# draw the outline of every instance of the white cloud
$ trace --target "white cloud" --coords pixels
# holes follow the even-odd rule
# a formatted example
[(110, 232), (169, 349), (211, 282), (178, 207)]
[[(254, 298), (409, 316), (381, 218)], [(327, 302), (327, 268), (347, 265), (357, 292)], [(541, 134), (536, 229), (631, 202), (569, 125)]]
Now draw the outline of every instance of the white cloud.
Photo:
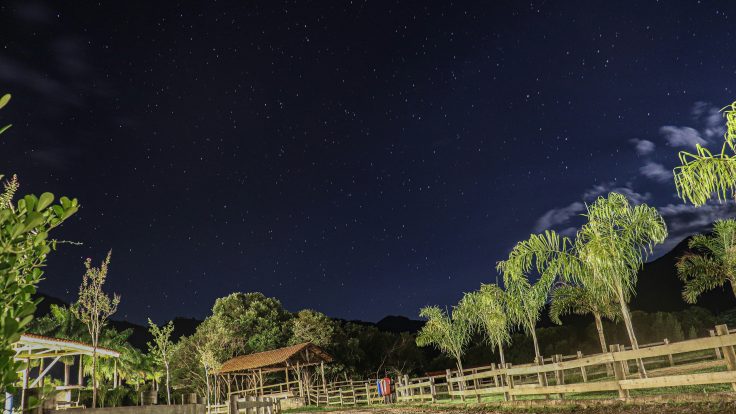
[(649, 140), (643, 139), (631, 139), (630, 142), (633, 143), (637, 154), (640, 155), (646, 155), (652, 153), (656, 147), (655, 143)]
[[(563, 224), (568, 226), (558, 231), (562, 235), (573, 236), (578, 228), (569, 225), (570, 220), (577, 216), (581, 215), (587, 209), (583, 201), (576, 201), (566, 206), (550, 209), (537, 219), (534, 228), (534, 232), (541, 232), (548, 229), (555, 229), (561, 227)], [(629, 183), (624, 186), (617, 186), (616, 183), (610, 182), (609, 183), (599, 184), (585, 191), (582, 196), (582, 200), (586, 202), (593, 202), (598, 196), (605, 195), (611, 192), (615, 192), (623, 194), (634, 204), (641, 204), (652, 196), (648, 193), (641, 194), (632, 189)]]
[(707, 141), (701, 137), (698, 131), (690, 127), (680, 127), (668, 125), (660, 127), (659, 131), (664, 137), (668, 144), (674, 147), (694, 147), (698, 144), (703, 145), (707, 143)]
[(693, 118), (700, 123), (703, 124), (702, 134), (707, 138), (722, 137), (726, 131), (724, 118), (719, 108), (707, 102), (698, 101), (693, 105), (692, 112)]
[(581, 202), (574, 202), (569, 205), (564, 207), (552, 209), (543, 214), (537, 221), (534, 228), (534, 232), (540, 232), (568, 222), (573, 217), (582, 213), (585, 209), (585, 205)]
[(698, 207), (687, 204), (669, 204), (658, 208), (658, 210), (665, 220), (667, 224), (669, 234), (665, 243), (656, 249), (655, 256), (668, 252), (681, 241), (688, 236), (709, 230), (712, 223), (719, 219), (733, 218), (736, 214), (736, 205), (731, 201), (723, 203), (711, 203)]
[(672, 179), (673, 175), (672, 171), (665, 169), (663, 165), (661, 164), (650, 161), (647, 161), (640, 169), (641, 174), (650, 179), (660, 182), (666, 182)]
[(651, 198), (651, 194), (647, 192), (642, 194), (633, 190), (630, 183), (627, 183), (623, 186), (618, 186), (613, 182), (608, 182), (610, 183), (598, 184), (583, 193), (583, 199), (587, 201), (592, 201), (598, 197), (613, 192), (619, 193), (624, 195), (634, 204), (641, 204)]

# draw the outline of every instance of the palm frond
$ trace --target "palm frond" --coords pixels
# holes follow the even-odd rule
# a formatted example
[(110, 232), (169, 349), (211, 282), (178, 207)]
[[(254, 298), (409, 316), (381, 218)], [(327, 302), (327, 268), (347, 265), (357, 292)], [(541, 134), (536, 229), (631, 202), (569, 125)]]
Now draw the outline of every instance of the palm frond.
[[(684, 200), (696, 206), (700, 206), (704, 204), (715, 195), (718, 200), (726, 200), (736, 196), (736, 148), (736, 102), (722, 109), (726, 122), (726, 132), (724, 136), (725, 141), (720, 152), (715, 154), (698, 144), (695, 153), (681, 151), (679, 155), (681, 165), (674, 168), (674, 178), (678, 196)], [(727, 153), (726, 149), (730, 149), (731, 154)]]
[(720, 220), (714, 223), (712, 235), (695, 235), (688, 244), (692, 251), (682, 256), (677, 264), (678, 275), (685, 285), (682, 294), (685, 301), (689, 303), (695, 303), (700, 295), (705, 292), (724, 285), (726, 282), (730, 282), (733, 288), (736, 277), (736, 220), (730, 219), (726, 220)]

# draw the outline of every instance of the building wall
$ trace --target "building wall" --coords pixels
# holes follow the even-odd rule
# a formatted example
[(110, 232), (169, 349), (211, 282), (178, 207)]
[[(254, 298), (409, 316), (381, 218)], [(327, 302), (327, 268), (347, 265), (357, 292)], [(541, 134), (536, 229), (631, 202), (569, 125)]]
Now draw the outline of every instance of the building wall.
[(82, 409), (52, 410), (44, 411), (44, 413), (51, 414), (205, 414), (206, 410), (205, 405), (201, 404), (185, 404), (183, 405), (152, 405), (102, 408), (90, 409)]

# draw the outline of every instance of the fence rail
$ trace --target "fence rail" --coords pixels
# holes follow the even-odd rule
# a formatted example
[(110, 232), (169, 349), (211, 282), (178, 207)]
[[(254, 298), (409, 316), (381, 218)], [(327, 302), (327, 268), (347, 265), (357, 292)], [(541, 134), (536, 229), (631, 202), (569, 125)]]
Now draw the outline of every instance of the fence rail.
[[(628, 397), (631, 390), (693, 385), (730, 384), (736, 391), (736, 355), (733, 348), (736, 343), (736, 330), (729, 330), (726, 325), (720, 325), (707, 337), (675, 342), (665, 340), (642, 346), (636, 350), (618, 345), (610, 345), (610, 352), (585, 356), (579, 352), (574, 355), (556, 355), (531, 364), (478, 367), (459, 371), (447, 370), (445, 376), (435, 376), (413, 379), (404, 376), (396, 387), (398, 401), (436, 401), (445, 393), (451, 398), (481, 397), (495, 394), (503, 396), (504, 400), (514, 400), (517, 396), (534, 395), (558, 395), (563, 399), (565, 394), (607, 391), (618, 392), (620, 398)], [(647, 366), (648, 375), (639, 375), (636, 360), (642, 360)], [(703, 372), (697, 371), (720, 369), (725, 367), (727, 371)]]

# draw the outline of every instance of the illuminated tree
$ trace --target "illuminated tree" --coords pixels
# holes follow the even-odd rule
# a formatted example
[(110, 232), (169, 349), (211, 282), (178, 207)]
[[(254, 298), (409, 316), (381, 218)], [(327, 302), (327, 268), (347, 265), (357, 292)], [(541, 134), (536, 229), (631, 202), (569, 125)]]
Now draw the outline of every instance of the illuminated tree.
[(695, 153), (681, 151), (679, 155), (681, 165), (674, 169), (674, 179), (678, 194), (683, 200), (699, 207), (704, 204), (715, 195), (720, 200), (725, 200), (736, 197), (736, 102), (722, 109), (726, 122), (727, 131), (724, 136), (725, 140), (719, 153), (714, 153), (697, 143)]
[(92, 366), (92, 386), (93, 392), (92, 407), (96, 408), (97, 394), (97, 350), (99, 343), (100, 335), (110, 316), (116, 312), (120, 299), (119, 295), (108, 296), (103, 289), (106, 280), (111, 258), (111, 250), (99, 268), (92, 266), (90, 257), (85, 262), (85, 273), (80, 287), (78, 300), (72, 307), (74, 313), (87, 328), (93, 345)]
[[(536, 324), (547, 301), (548, 295), (560, 268), (559, 262), (567, 256), (567, 251), (570, 244), (568, 239), (560, 236), (553, 231), (547, 231), (543, 234), (531, 235), (528, 239), (518, 243), (511, 251), (507, 260), (498, 263), (497, 268), (503, 275), (504, 285), (506, 289), (506, 310), (508, 317), (512, 323), (522, 328), (526, 333), (532, 337), (536, 359), (540, 360), (541, 354), (535, 330)], [(532, 283), (532, 278), (537, 281)]]
[(149, 331), (153, 338), (153, 342), (148, 344), (149, 352), (153, 357), (155, 362), (160, 366), (164, 366), (165, 373), (167, 400), (167, 404), (171, 406), (170, 377), (170, 362), (172, 350), (174, 345), (171, 339), (171, 335), (174, 329), (173, 320), (166, 325), (159, 328), (149, 317), (148, 321), (149, 327)]
[(565, 285), (556, 286), (552, 291), (549, 314), (552, 321), (558, 324), (562, 324), (560, 317), (569, 314), (584, 315), (593, 314), (602, 352), (607, 353), (608, 349), (603, 328), (602, 318), (606, 318), (615, 322), (620, 314), (617, 303), (605, 295), (583, 286), (564, 284)]
[[(565, 264), (570, 265), (566, 273), (574, 281), (588, 287), (594, 287), (599, 293), (599, 297), (610, 297), (618, 302), (623, 320), (633, 349), (639, 348), (631, 319), (628, 303), (635, 290), (638, 272), (644, 261), (652, 252), (653, 246), (663, 242), (668, 234), (664, 220), (655, 208), (643, 204), (632, 207), (626, 197), (617, 193), (611, 193), (606, 197), (600, 197), (586, 209), (588, 222), (582, 226), (577, 235), (574, 248), (575, 255), (586, 271), (575, 271), (574, 263), (568, 260)], [(638, 360), (640, 376), (647, 376), (642, 361)]]
[(510, 343), (509, 327), (509, 320), (506, 313), (506, 294), (501, 288), (494, 284), (482, 284), (479, 290), (465, 294), (459, 303), (455, 312), (464, 315), (464, 318), (468, 319), (476, 330), (483, 334), (490, 345), (498, 348), (501, 365), (505, 365), (505, 358), (503, 348), (504, 345)]
[(455, 311), (450, 315), (437, 306), (430, 306), (421, 309), (419, 316), (428, 319), (417, 335), (416, 340), (417, 345), (422, 347), (432, 345), (445, 354), (455, 359), (458, 370), (462, 373), (463, 369), (462, 362), (462, 358), (471, 335), (471, 323), (464, 315)]
[(736, 297), (736, 219), (727, 219), (714, 222), (712, 235), (696, 235), (689, 241), (689, 248), (695, 251), (687, 253), (681, 257), (677, 264), (678, 275), (685, 284), (682, 294), (685, 301), (692, 304), (696, 303), (698, 296), (707, 291), (728, 284)]
[(298, 312), (295, 318), (291, 320), (292, 335), (289, 341), (290, 344), (297, 344), (306, 342), (310, 342), (321, 347), (325, 347), (331, 345), (335, 330), (333, 321), (322, 313), (310, 309), (306, 309)]

